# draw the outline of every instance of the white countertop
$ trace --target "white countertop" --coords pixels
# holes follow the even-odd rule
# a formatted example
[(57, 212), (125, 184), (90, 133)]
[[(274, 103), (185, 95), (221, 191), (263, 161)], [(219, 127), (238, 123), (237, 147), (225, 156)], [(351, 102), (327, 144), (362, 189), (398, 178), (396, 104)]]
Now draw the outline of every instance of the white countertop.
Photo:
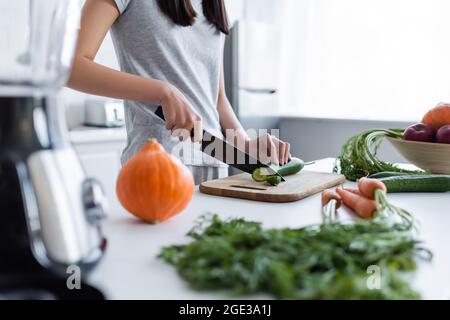
[(69, 131), (69, 136), (72, 143), (77, 144), (81, 144), (101, 142), (127, 141), (127, 136), (125, 127), (111, 128), (100, 128), (83, 126), (75, 128)]
[[(221, 218), (240, 217), (250, 220), (262, 222), (265, 227), (300, 227), (321, 222), (320, 196), (317, 195), (295, 203), (281, 204), (262, 203), (203, 195), (197, 191), (189, 207), (179, 215), (168, 222), (158, 225), (143, 224), (124, 211), (114, 213), (111, 218), (104, 223), (103, 229), (109, 243), (104, 259), (91, 275), (90, 282), (100, 288), (109, 299), (226, 299), (230, 297), (223, 293), (197, 292), (189, 289), (173, 268), (156, 257), (162, 247), (177, 244), (184, 244), (190, 240), (185, 235), (192, 227), (197, 218), (206, 213), (217, 213)], [(421, 225), (420, 238), (425, 241), (425, 246), (433, 251), (435, 257), (431, 263), (422, 263), (412, 279), (414, 288), (420, 292), (425, 299), (450, 299), (450, 228), (450, 193), (445, 194), (407, 194), (389, 195), (394, 203), (412, 212)], [(331, 172), (333, 159), (320, 160), (308, 170)], [(351, 213), (345, 209), (340, 209), (340, 215), (343, 219), (352, 218)], [(269, 298), (264, 296), (250, 298)]]

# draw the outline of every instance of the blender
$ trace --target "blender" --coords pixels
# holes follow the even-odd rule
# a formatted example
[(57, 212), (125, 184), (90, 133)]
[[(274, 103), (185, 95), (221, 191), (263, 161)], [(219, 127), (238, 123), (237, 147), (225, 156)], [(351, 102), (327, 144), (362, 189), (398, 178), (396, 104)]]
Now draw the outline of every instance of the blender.
[(101, 187), (95, 180), (87, 178), (79, 160), (68, 139), (64, 110), (58, 94), (68, 80), (79, 27), (80, 0), (15, 0), (11, 1), (0, 1), (0, 274), (28, 275), (33, 274), (51, 274), (61, 278), (67, 276), (67, 269), (75, 266), (84, 272), (95, 266), (102, 257), (106, 247), (106, 241), (101, 232), (100, 224), (105, 214), (107, 204)]

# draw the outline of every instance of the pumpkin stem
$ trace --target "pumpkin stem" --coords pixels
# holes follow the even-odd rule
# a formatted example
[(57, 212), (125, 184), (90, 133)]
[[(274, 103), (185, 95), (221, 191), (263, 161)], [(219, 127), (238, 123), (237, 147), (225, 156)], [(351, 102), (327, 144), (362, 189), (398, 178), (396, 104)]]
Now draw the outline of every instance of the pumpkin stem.
[(158, 142), (156, 138), (150, 138), (149, 140), (148, 138), (148, 143), (153, 144), (158, 143)]

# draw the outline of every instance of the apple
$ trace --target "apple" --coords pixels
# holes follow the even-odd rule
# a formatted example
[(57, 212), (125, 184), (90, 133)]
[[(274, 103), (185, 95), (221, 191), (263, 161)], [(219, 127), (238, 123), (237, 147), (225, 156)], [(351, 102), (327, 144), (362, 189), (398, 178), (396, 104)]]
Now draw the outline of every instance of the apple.
[(403, 140), (422, 142), (435, 142), (436, 132), (432, 127), (422, 123), (418, 123), (409, 127), (405, 130), (403, 138), (405, 139)]
[(450, 144), (450, 125), (445, 125), (438, 130), (436, 137), (436, 142), (439, 143), (446, 144)]

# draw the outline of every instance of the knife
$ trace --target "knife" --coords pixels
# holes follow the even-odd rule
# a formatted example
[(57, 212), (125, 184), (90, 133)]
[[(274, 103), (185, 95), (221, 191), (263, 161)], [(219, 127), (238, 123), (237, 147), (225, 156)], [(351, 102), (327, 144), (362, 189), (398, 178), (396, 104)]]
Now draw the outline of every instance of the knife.
[[(229, 143), (205, 130), (203, 130), (201, 145), (201, 151), (207, 155), (212, 157), (232, 167), (247, 173), (252, 174), (257, 168), (265, 168), (269, 175), (277, 175), (284, 181), (286, 180), (274, 169), (270, 166), (261, 162), (247, 153), (241, 150)], [(154, 113), (162, 120), (165, 121), (162, 107), (160, 105)], [(212, 152), (208, 152), (208, 148), (213, 144), (214, 148), (210, 148)], [(218, 150), (223, 152), (215, 152)]]

